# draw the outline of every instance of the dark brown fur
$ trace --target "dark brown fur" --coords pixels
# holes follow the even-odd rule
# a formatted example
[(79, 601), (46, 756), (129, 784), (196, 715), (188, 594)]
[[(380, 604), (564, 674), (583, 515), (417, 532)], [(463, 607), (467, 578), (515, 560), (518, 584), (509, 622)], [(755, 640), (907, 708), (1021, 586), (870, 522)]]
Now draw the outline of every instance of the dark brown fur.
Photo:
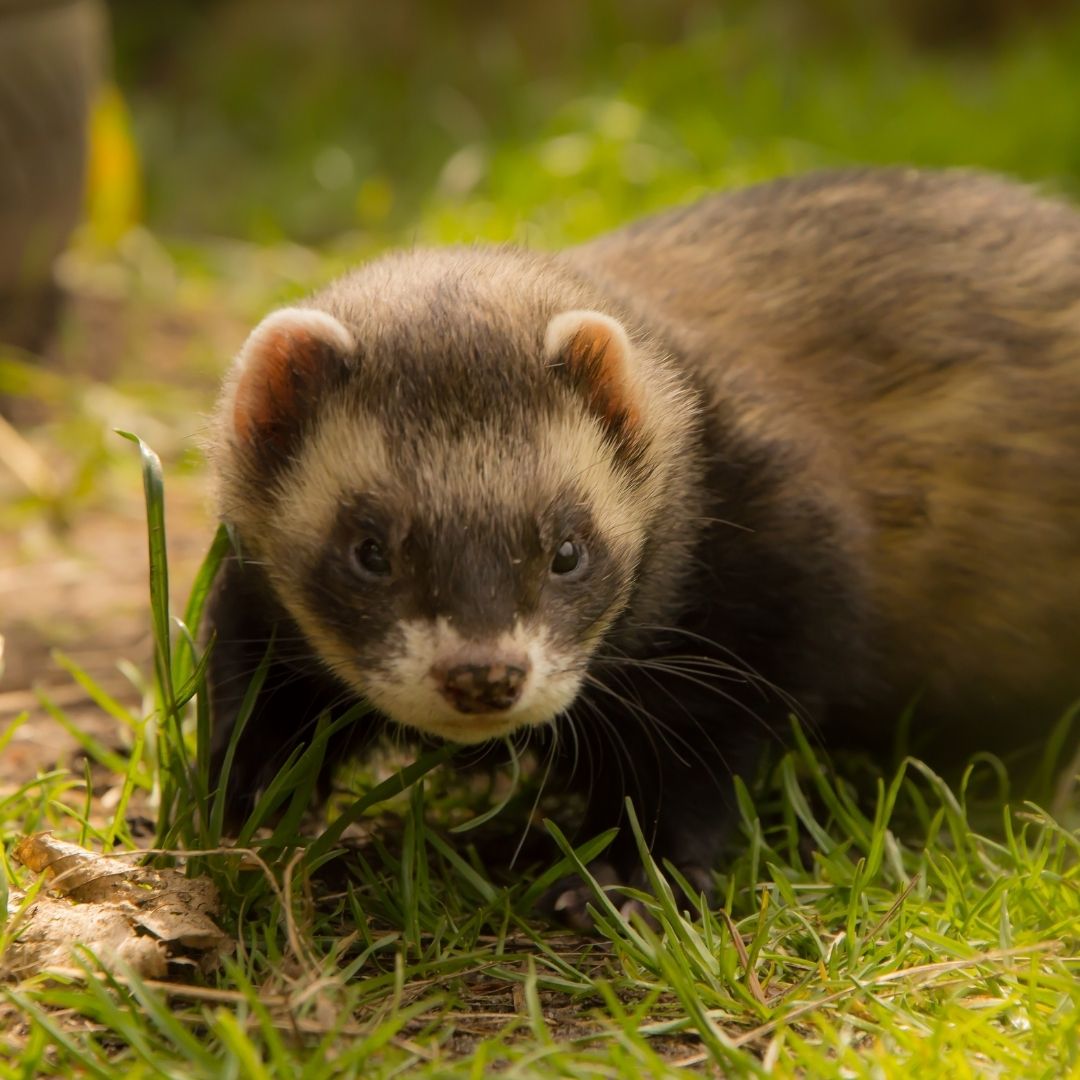
[[(724, 837), (729, 773), (749, 769), (762, 739), (782, 730), (796, 702), (827, 733), (847, 726), (865, 736), (889, 735), (903, 709), (918, 699), (917, 721), (971, 751), (1053, 721), (1080, 692), (1080, 217), (1073, 209), (991, 176), (892, 169), (811, 175), (721, 196), (647, 220), (555, 257), (484, 248), (397, 256), (344, 280), (311, 302), (346, 325), (361, 344), (327, 388), (297, 384), (295, 442), (273, 460), (218, 448), (227, 501), (256, 545), (273, 524), (275, 492), (288, 485), (310, 413), (326, 397), (378, 404), (381, 425), (404, 454), (436, 422), (463, 428), (485, 416), (504, 422), (494, 455), (519, 455), (521, 484), (495, 497), (482, 520), (458, 523), (433, 511), (416, 573), (432, 590), (411, 602), (480, 626), (506, 621), (499, 605), (528, 594), (528, 573), (502, 557), (531, 542), (513, 517), (530, 491), (529, 424), (585, 401), (609, 426), (627, 484), (647, 484), (659, 443), (644, 436), (638, 401), (606, 367), (602, 348), (578, 342), (581, 359), (549, 370), (535, 363), (549, 319), (570, 308), (591, 307), (622, 321), (650, 371), (672, 364), (693, 444), (672, 442), (673, 478), (649, 513), (647, 541), (622, 593), (615, 562), (596, 611), (621, 608), (588, 661), (590, 678), (567, 720), (583, 743), (569, 777), (590, 794), (589, 830), (620, 821), (623, 794), (635, 797), (655, 849), (704, 885)], [(238, 808), (322, 707), (356, 695), (320, 661), (320, 643), (300, 633), (273, 583), (309, 564), (310, 602), (376, 660), (396, 616), (357, 604), (337, 569), (336, 548), (315, 537), (293, 566), (228, 564), (212, 609), (219, 640), (211, 674), (219, 758), (244, 683), (272, 626), (295, 647), (275, 668), (238, 761)], [(613, 856), (619, 878), (634, 878), (634, 853), (624, 839)], [(571, 627), (588, 609), (568, 599), (564, 626)], [(352, 529), (347, 505), (334, 528)]]
[(797, 501), (828, 503), (841, 534), (832, 539), (857, 565), (876, 690), (866, 702), (884, 725), (918, 693), (922, 717), (1011, 727), (1030, 710), (1053, 716), (1080, 691), (1080, 216), (1071, 208), (994, 177), (968, 173), (871, 170), (785, 181), (714, 199), (632, 227), (572, 252), (573, 261), (608, 276), (619, 295), (632, 296), (644, 321), (669, 327), (715, 402), (741, 430), (785, 454), (790, 473), (777, 497), (798, 517)]

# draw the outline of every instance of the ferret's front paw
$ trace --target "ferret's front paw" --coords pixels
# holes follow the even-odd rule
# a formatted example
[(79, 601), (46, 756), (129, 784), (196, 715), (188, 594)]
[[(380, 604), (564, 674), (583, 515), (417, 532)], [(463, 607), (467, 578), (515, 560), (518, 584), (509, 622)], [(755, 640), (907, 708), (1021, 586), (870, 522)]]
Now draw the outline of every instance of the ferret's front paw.
[[(538, 908), (551, 918), (581, 932), (592, 932), (595, 928), (593, 920), (587, 908), (590, 903), (595, 903), (591, 886), (577, 877), (566, 877), (557, 882), (539, 901)], [(643, 892), (650, 891), (646, 876), (642, 867), (637, 867), (629, 874), (621, 874), (612, 863), (600, 860), (589, 865), (591, 875), (610, 897), (621, 917), (627, 921), (636, 913), (655, 930), (659, 925), (647, 905), (634, 897), (625, 895), (622, 889), (632, 889)], [(681, 873), (695, 894), (691, 899), (680, 886), (672, 883), (676, 904), (679, 910), (695, 911), (697, 897), (703, 893), (708, 904), (716, 897), (712, 874), (701, 866), (689, 865), (680, 868)]]
[[(569, 876), (561, 879), (542, 896), (537, 905), (540, 911), (553, 920), (563, 923), (573, 929), (586, 933), (594, 930), (593, 920), (586, 907), (593, 899), (592, 887), (577, 876)], [(597, 861), (589, 865), (590, 874), (605, 891), (625, 884), (614, 865), (605, 861)]]

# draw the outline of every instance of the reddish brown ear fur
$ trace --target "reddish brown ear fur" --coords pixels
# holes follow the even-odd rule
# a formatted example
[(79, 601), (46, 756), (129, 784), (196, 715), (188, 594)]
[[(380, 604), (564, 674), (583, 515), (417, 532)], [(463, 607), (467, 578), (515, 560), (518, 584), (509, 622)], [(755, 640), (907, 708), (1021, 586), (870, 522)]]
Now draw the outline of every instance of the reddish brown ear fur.
[(269, 316), (252, 332), (238, 359), (239, 370), (232, 410), (232, 424), (236, 437), (243, 442), (281, 442), (292, 427), (291, 421), (301, 412), (302, 398), (314, 392), (326, 376), (342, 365), (352, 348), (351, 334), (336, 320), (322, 312), (306, 309), (284, 309)]
[(621, 434), (629, 434), (638, 429), (641, 422), (640, 392), (636, 382), (631, 346), (623, 326), (611, 317), (592, 311), (569, 311), (555, 316), (549, 324), (545, 343), (551, 364), (564, 366), (568, 375), (586, 395), (591, 410), (603, 420), (606, 426)]

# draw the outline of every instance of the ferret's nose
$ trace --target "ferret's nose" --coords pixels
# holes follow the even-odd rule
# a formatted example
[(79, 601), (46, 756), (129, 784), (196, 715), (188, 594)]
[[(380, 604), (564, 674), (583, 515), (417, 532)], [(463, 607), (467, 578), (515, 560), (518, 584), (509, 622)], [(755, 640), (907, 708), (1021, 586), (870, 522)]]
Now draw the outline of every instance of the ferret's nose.
[(486, 664), (460, 663), (451, 667), (432, 669), (440, 692), (458, 712), (466, 714), (503, 711), (513, 706), (520, 696), (528, 673), (527, 660), (524, 666), (501, 662)]

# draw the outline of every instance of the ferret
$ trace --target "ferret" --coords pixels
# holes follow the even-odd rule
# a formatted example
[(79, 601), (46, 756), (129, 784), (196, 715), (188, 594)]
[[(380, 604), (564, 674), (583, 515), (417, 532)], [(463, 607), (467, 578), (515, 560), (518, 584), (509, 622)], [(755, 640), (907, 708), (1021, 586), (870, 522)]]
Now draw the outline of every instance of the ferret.
[[(966, 752), (1053, 721), (1080, 693), (1080, 216), (1070, 206), (989, 174), (891, 169), (822, 172), (716, 195), (554, 254), (497, 245), (405, 250), (378, 259), (258, 324), (238, 354), (217, 405), (210, 451), (218, 508), (235, 544), (212, 595), (210, 681), (215, 769), (219, 769), (249, 679), (274, 636), (275, 653), (229, 775), (229, 815), (239, 821), (291, 749), (309, 738), (318, 714), (364, 700), (373, 710), (339, 738), (328, 760), (364, 749), (387, 724), (460, 745), (534, 736), (566, 786), (586, 796), (585, 835), (621, 823), (626, 795), (633, 799), (652, 850), (706, 893), (731, 825), (731, 775), (751, 771), (764, 741), (782, 736), (794, 711), (821, 731), (888, 737), (910, 705), (919, 724)], [(602, 863), (605, 881), (641, 882), (640, 856), (624, 827)]]

